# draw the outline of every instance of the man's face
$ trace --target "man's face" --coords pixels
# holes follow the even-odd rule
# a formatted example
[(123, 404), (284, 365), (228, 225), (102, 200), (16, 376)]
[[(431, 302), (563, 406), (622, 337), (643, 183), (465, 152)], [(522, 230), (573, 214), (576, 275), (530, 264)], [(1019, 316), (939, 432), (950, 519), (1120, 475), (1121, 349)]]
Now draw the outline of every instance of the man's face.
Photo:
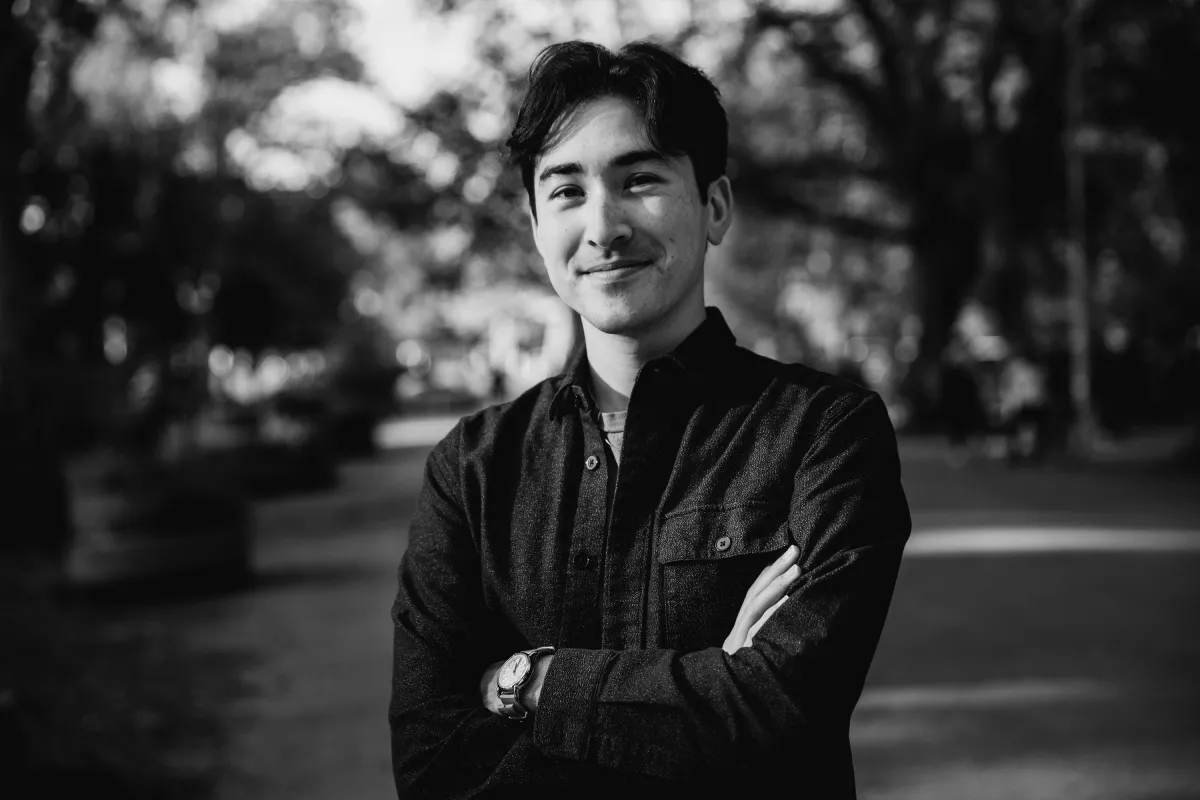
[(643, 120), (632, 104), (618, 97), (606, 97), (584, 104), (569, 119), (562, 139), (540, 155), (533, 169), (537, 216), (533, 223), (536, 245), (545, 262), (552, 285), (565, 303), (602, 332), (639, 336), (668, 329), (673, 322), (704, 319), (703, 265), (707, 243), (719, 244), (729, 226), (731, 203), (727, 178), (722, 177), (700, 197), (691, 160), (686, 156), (663, 156), (648, 144)]

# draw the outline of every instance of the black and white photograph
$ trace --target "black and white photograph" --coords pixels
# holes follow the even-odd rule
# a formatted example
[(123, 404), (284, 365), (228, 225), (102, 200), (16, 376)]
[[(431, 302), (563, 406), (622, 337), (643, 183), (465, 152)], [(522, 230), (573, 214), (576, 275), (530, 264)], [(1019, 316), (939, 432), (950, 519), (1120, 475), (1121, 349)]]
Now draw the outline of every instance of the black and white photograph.
[(1195, 0), (0, 0), (0, 797), (11, 800), (356, 800), (705, 797), (840, 800), (1200, 800), (1200, 4)]

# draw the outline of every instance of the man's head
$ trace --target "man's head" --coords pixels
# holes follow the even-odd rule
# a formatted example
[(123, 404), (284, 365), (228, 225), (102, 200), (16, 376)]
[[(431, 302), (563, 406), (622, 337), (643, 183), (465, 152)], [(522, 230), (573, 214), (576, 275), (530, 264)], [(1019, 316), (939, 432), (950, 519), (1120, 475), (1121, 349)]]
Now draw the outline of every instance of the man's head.
[(700, 70), (685, 63), (663, 48), (648, 42), (631, 43), (615, 53), (599, 45), (578, 40), (548, 46), (538, 55), (530, 69), (528, 88), (511, 135), (505, 145), (510, 159), (518, 165), (531, 207), (536, 216), (536, 197), (533, 177), (535, 160), (561, 136), (563, 123), (580, 105), (608, 96), (624, 98), (635, 105), (646, 127), (647, 138), (656, 151), (673, 155), (690, 157), (698, 190), (703, 199), (711, 182), (725, 174), (728, 147), (727, 118), (715, 86)]
[(703, 318), (703, 262), (707, 243), (720, 244), (731, 221), (732, 197), (725, 171), (728, 127), (717, 90), (704, 74), (651, 43), (630, 44), (616, 53), (592, 43), (572, 42), (548, 47), (531, 67), (529, 88), (507, 146), (510, 159), (519, 166), (529, 199), (534, 235), (552, 282), (562, 299), (600, 331), (637, 335)]

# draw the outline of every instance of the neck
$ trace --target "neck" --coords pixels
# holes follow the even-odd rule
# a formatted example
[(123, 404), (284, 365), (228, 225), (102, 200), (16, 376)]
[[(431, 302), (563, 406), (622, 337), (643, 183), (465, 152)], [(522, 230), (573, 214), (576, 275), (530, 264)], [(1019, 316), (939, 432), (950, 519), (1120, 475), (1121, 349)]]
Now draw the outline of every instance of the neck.
[(705, 313), (702, 306), (699, 313), (683, 317), (669, 327), (645, 336), (606, 333), (592, 326), (587, 320), (583, 320), (583, 330), (594, 396), (601, 412), (609, 413), (626, 410), (638, 372), (648, 362), (673, 350), (705, 320)]

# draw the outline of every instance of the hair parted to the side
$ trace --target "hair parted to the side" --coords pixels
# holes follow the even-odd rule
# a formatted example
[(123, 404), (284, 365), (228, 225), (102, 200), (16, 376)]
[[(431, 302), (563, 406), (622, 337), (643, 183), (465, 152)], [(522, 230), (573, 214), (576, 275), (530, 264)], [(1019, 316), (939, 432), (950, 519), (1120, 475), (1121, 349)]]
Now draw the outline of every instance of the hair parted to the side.
[(685, 63), (660, 45), (644, 41), (631, 43), (614, 52), (600, 45), (579, 40), (550, 45), (541, 51), (530, 67), (528, 87), (512, 131), (503, 148), (509, 161), (519, 167), (532, 210), (536, 213), (533, 179), (534, 165), (539, 155), (552, 146), (560, 125), (579, 105), (607, 96), (619, 96), (633, 103), (643, 116), (650, 146), (666, 155), (689, 155), (694, 168), (701, 197), (706, 198), (710, 183), (725, 174), (728, 145), (728, 124), (717, 88), (701, 70)]

